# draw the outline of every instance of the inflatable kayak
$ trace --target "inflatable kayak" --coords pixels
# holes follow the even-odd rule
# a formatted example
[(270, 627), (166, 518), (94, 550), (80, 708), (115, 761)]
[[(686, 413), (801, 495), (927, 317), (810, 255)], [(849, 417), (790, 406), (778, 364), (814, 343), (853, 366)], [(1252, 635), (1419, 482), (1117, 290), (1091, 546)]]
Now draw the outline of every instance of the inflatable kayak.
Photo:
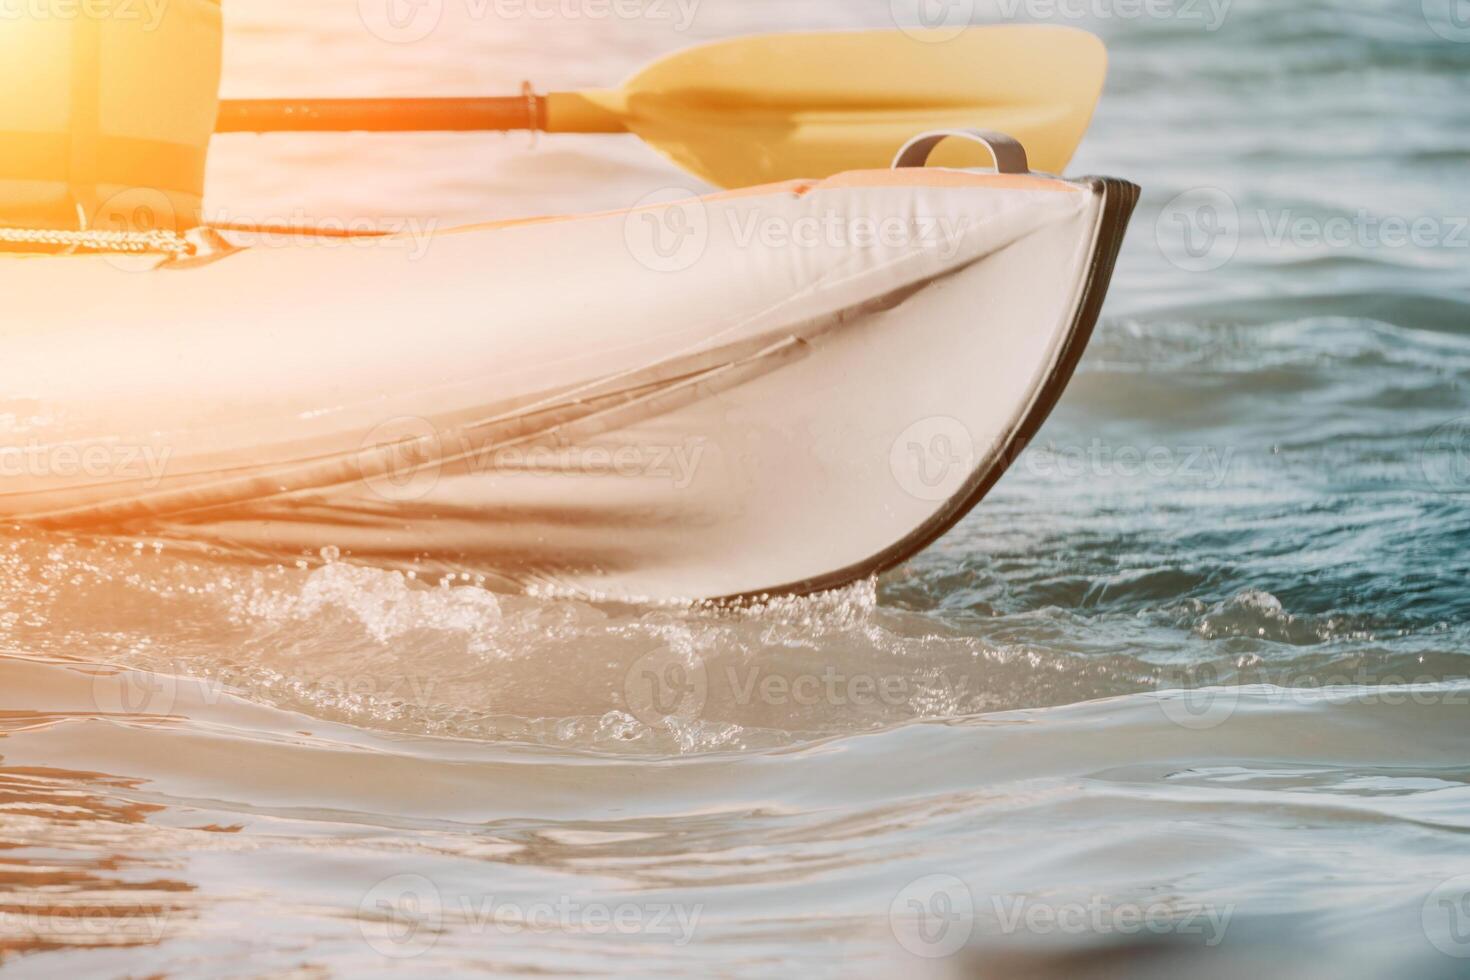
[(17, 528), (182, 544), (271, 560), (326, 554), (391, 568), (481, 572), (523, 589), (622, 599), (701, 599), (829, 590), (897, 565), (934, 541), (981, 499), (1041, 424), (1065, 387), (1092, 330), (1138, 189), (1115, 179), (1066, 180), (1027, 172), (1018, 146), (996, 137), (997, 173), (921, 168), (940, 135), (911, 144), (897, 168), (771, 185), (614, 212), (482, 226), (348, 243), (305, 235), (242, 247), (204, 229), (163, 252), (127, 257), (72, 248), (65, 254), (0, 255), (6, 356), (0, 363), (0, 520)]

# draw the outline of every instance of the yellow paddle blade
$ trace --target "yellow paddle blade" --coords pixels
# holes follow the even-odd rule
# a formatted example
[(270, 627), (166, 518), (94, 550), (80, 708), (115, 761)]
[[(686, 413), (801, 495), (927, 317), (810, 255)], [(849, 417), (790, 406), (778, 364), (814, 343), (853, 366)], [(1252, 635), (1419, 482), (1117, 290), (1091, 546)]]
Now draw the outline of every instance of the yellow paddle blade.
[[(1036, 171), (1062, 173), (1083, 136), (1102, 90), (1107, 52), (1096, 36), (1073, 28), (1039, 25), (1005, 25), (970, 28), (962, 33), (886, 31), (755, 36), (712, 43), (677, 52), (640, 71), (619, 90), (548, 96), (546, 128), (552, 132), (631, 131), (692, 173), (722, 187), (739, 187), (795, 178), (820, 178), (847, 170), (887, 167), (903, 144), (921, 131), (939, 128), (983, 128), (1003, 131), (1022, 142)], [(951, 140), (934, 153), (935, 166), (982, 167), (991, 165), (983, 147)]]

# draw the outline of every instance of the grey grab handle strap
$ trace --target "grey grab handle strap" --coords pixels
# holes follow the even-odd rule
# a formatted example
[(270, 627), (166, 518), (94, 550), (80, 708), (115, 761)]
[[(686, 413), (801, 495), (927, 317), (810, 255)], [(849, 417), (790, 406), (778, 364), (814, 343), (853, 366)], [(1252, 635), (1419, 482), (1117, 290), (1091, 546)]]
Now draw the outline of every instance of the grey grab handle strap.
[(923, 133), (910, 140), (898, 153), (892, 165), (893, 169), (925, 166), (931, 153), (941, 143), (951, 137), (967, 139), (984, 145), (991, 153), (995, 160), (997, 172), (1004, 174), (1029, 174), (1028, 160), (1024, 147), (1015, 139), (998, 131), (975, 129), (939, 130)]

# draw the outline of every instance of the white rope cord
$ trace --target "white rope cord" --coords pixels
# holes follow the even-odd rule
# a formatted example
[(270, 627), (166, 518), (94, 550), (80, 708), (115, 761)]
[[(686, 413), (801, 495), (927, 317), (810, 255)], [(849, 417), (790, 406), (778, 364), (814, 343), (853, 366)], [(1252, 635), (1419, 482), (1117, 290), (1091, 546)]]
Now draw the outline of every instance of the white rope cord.
[(126, 231), (30, 229), (0, 227), (0, 243), (48, 246), (112, 252), (135, 253), (159, 252), (177, 256), (194, 254), (197, 247), (176, 232), (158, 230), (142, 232)]

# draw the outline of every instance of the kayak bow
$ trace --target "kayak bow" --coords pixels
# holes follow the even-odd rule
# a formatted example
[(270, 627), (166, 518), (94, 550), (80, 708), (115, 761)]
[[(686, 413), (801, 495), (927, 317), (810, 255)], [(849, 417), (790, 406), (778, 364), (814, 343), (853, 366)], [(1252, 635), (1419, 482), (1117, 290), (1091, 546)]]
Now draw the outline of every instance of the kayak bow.
[[(896, 565), (932, 542), (980, 500), (1039, 427), (1069, 379), (1096, 319), (1137, 189), (1121, 181), (903, 167), (765, 187), (611, 213), (459, 229), (422, 240), (396, 235), (359, 248), (317, 239), (140, 260), (101, 255), (0, 258), (0, 282), (9, 306), (0, 388), (7, 393), (0, 519), (26, 528), (183, 544), (283, 561), (331, 547), (350, 560), (403, 569), (484, 571), (520, 588), (629, 599), (712, 598), (828, 590)], [(1004, 171), (1019, 169), (1019, 146), (992, 138)], [(933, 147), (921, 142), (901, 162), (921, 163)]]

